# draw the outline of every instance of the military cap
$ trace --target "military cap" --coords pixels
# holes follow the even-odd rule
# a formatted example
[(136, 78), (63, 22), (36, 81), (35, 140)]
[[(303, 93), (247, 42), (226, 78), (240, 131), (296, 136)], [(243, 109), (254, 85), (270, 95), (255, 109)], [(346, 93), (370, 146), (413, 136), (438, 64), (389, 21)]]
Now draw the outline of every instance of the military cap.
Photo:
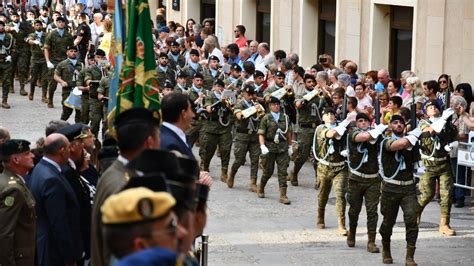
[(95, 55), (100, 56), (106, 56), (106, 55), (105, 51), (101, 49), (97, 49), (95, 53)]
[(336, 114), (335, 110), (330, 107), (326, 107), (323, 111), (322, 114), (325, 115), (323, 114), (328, 114), (330, 113), (334, 115), (336, 115)]
[(171, 80), (166, 80), (164, 84), (164, 88), (169, 88), (174, 89), (173, 82), (169, 81)]
[[(181, 170), (186, 176), (187, 179), (183, 179), (184, 182), (195, 182), (198, 178), (200, 174), (200, 169), (198, 164), (196, 160), (179, 153), (179, 154), (176, 155), (178, 160), (179, 165)], [(172, 177), (169, 179), (173, 179)]]
[(169, 27), (165, 26), (163, 26), (159, 28), (158, 31), (159, 33), (164, 32), (169, 33), (170, 31)]
[(246, 85), (243, 90), (243, 92), (245, 92), (249, 94), (254, 94), (255, 92), (254, 87), (250, 85)]
[(390, 120), (390, 124), (391, 123), (398, 120), (399, 121), (403, 124), (405, 124), (405, 121), (403, 117), (399, 115), (395, 115), (397, 114), (393, 115), (392, 116)]
[(265, 77), (264, 73), (262, 71), (258, 70), (256, 70), (254, 74), (255, 77)]
[(440, 111), (441, 111), (441, 107), (438, 101), (436, 100), (428, 100), (425, 105), (425, 109), (426, 111), (429, 106), (434, 106)]
[(358, 114), (357, 112), (356, 119), (356, 120), (363, 119), (368, 120), (366, 121), (371, 121), (369, 117), (366, 113), (359, 112)]
[(210, 190), (209, 186), (204, 184), (197, 184), (196, 187), (196, 194), (195, 192), (196, 198), (196, 202), (203, 202), (207, 201), (209, 192)]
[(129, 124), (142, 124), (140, 123), (147, 124), (159, 124), (160, 120), (154, 117), (152, 112), (149, 110), (144, 108), (138, 107), (134, 108), (132, 108), (125, 111), (119, 114), (115, 119), (114, 124), (115, 128), (119, 128), (122, 126)]
[(202, 74), (198, 72), (196, 72), (193, 76), (193, 78), (199, 78), (203, 79), (204, 78)]
[(54, 133), (58, 133), (64, 135), (70, 142), (88, 137), (88, 135), (83, 133), (84, 124), (80, 123), (76, 123), (76, 124), (69, 125), (65, 127), (59, 129)]
[(177, 76), (177, 78), (187, 78), (187, 76), (186, 72), (182, 71), (178, 71)]
[(277, 71), (275, 74), (276, 77), (280, 77), (285, 78), (286, 77), (284, 73), (281, 71)]
[(127, 165), (127, 169), (132, 170), (132, 176), (141, 176), (154, 173), (163, 173), (167, 177), (171, 175), (181, 174), (179, 171), (179, 165), (178, 160), (175, 154), (171, 152), (163, 150), (146, 149), (140, 153), (137, 157), (130, 161)]
[(238, 64), (234, 63), (231, 65), (231, 71), (234, 70), (240, 72), (242, 71), (242, 69)]
[(149, 189), (141, 187), (136, 188), (132, 188), (122, 191), (107, 198), (101, 207), (102, 219), (103, 224), (108, 225), (129, 224), (134, 223), (147, 222), (162, 218), (164, 218), (172, 209), (176, 205), (176, 201), (168, 192), (154, 192)]
[(34, 22), (34, 24), (38, 24), (38, 23), (42, 25), (43, 24), (42, 20), (38, 19), (37, 18)]
[(94, 59), (95, 57), (95, 55), (91, 53), (88, 53), (87, 55), (87, 59)]
[(214, 83), (215, 86), (219, 86), (224, 88), (225, 87), (225, 83), (220, 79), (217, 79)]
[(166, 183), (166, 178), (164, 174), (162, 173), (153, 173), (155, 174), (150, 174), (138, 177), (131, 177), (122, 189), (121, 188), (122, 191), (127, 189), (139, 187), (144, 187), (156, 192), (169, 192), (169, 189)]
[(61, 21), (66, 22), (66, 19), (62, 16), (58, 16), (60, 17), (57, 17), (56, 21)]
[(9, 139), (11, 140), (7, 140), (2, 144), (0, 144), (0, 156), (9, 156), (15, 154), (22, 153), (30, 150), (30, 146), (29, 148), (30, 143), (26, 140), (20, 139)]
[(161, 52), (160, 51), (159, 58), (164, 58), (162, 57), (168, 58), (168, 56), (165, 52)]
[(276, 103), (280, 104), (280, 100), (277, 98), (273, 96), (271, 96), (270, 99), (269, 103)]
[(170, 44), (170, 46), (175, 47), (179, 46), (179, 43), (176, 41), (172, 41)]
[(190, 55), (194, 55), (199, 56), (200, 55), (198, 50), (196, 49), (191, 49), (190, 54)]
[(7, 4), (7, 8), (9, 8), (13, 9), (14, 8), (12, 4)]
[(217, 56), (213, 55), (211, 55), (208, 60), (210, 61), (211, 60), (215, 60), (219, 62), (220, 62), (219, 58)]
[(77, 46), (73, 45), (69, 45), (71, 46), (67, 46), (67, 50), (73, 50), (78, 51)]

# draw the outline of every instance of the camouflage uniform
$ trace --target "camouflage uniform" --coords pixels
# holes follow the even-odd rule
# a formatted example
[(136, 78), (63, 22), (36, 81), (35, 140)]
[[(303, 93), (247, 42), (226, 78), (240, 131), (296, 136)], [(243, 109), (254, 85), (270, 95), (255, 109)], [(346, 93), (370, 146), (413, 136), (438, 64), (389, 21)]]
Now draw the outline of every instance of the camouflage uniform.
[[(450, 124), (446, 124), (445, 128), (440, 133), (433, 136), (427, 136), (427, 133), (423, 133), (420, 138), (421, 143), (420, 147), (421, 157), (426, 168), (426, 172), (421, 177), (419, 187), (421, 194), (418, 201), (420, 206), (418, 213), (420, 215), (427, 204), (431, 201), (435, 194), (435, 188), (436, 178), (439, 177), (441, 200), (440, 204), (441, 210), (441, 217), (449, 218), (451, 210), (452, 193), (453, 185), (453, 178), (449, 154), (444, 148), (448, 143), (456, 140), (457, 132)], [(419, 126), (422, 131), (433, 123), (429, 120), (422, 120)]]
[(379, 230), (384, 248), (390, 242), (393, 228), (397, 218), (399, 209), (401, 206), (406, 229), (406, 239), (407, 245), (415, 246), (417, 239), (419, 229), (417, 223), (417, 213), (418, 205), (416, 193), (416, 186), (413, 175), (414, 169), (415, 155), (413, 152), (406, 149), (398, 151), (390, 151), (389, 148), (395, 140), (393, 137), (384, 139), (381, 145), (383, 145), (382, 150), (383, 169), (385, 177), (390, 177), (394, 175), (399, 163), (396, 159), (397, 156), (402, 155), (405, 165), (405, 169), (399, 171), (392, 180), (400, 184), (396, 184), (383, 181), (382, 185), (380, 202), (381, 206), (380, 212), (383, 216), (383, 220)]
[(230, 76), (223, 80), (226, 87), (233, 82), (234, 86), (233, 90), (240, 92), (240, 91), (242, 88), (244, 81), (241, 77), (237, 78), (237, 79), (231, 76)]
[(13, 28), (15, 27), (13, 21), (9, 25), (12, 29), (11, 34), (15, 40), (15, 44), (11, 54), (12, 59), (11, 66), (12, 70), (12, 74), (10, 77), (10, 84), (13, 91), (14, 84), (14, 77), (17, 72), (19, 80), (21, 89), (21, 93), (24, 93), (24, 87), (27, 81), (29, 75), (28, 71), (28, 56), (30, 47), (26, 40), (32, 31), (31, 27), (28, 23), (24, 22), (19, 22), (19, 28), (18, 32)]
[(189, 93), (188, 88), (187, 89), (184, 85), (183, 87), (177, 83), (174, 88), (175, 93), (176, 92), (188, 94)]
[[(84, 124), (88, 125), (90, 121), (89, 112), (90, 108), (89, 103), (89, 90), (84, 90), (82, 91), (81, 100), (81, 122)], [(86, 68), (83, 68), (79, 73), (77, 79), (76, 86), (79, 86), (86, 87), (85, 81), (84, 80), (86, 73)]]
[(89, 65), (86, 70), (85, 74), (84, 83), (88, 81), (94, 81), (90, 83), (89, 100), (89, 107), (90, 105), (89, 115), (91, 122), (91, 131), (96, 137), (98, 140), (98, 135), (100, 128), (100, 122), (103, 116), (102, 109), (103, 109), (102, 102), (98, 98), (98, 91), (99, 83), (102, 78), (102, 70), (98, 65), (94, 64), (95, 65)]
[[(195, 113), (194, 119), (193, 119), (192, 123), (192, 127), (186, 131), (186, 134), (188, 138), (189, 143), (192, 147), (196, 141), (200, 140), (200, 132), (202, 128), (203, 123), (205, 122), (202, 117), (199, 116), (196, 112), (201, 106), (194, 104), (194, 103), (199, 96), (198, 92), (194, 89), (194, 86), (190, 86), (192, 87), (188, 89), (188, 96), (192, 104), (192, 108)], [(200, 90), (204, 93), (206, 93), (205, 89)], [(202, 159), (204, 155), (200, 154), (200, 155)], [(203, 101), (202, 105), (203, 103), (204, 105), (204, 99)]]
[(42, 96), (43, 102), (46, 102), (47, 98), (48, 84), (48, 80), (47, 78), (48, 74), (48, 70), (45, 59), (44, 54), (43, 46), (46, 38), (46, 33), (43, 32), (40, 38), (36, 33), (31, 33), (28, 38), (28, 40), (36, 40), (40, 41), (40, 45), (34, 44), (30, 45), (31, 56), (30, 73), (31, 71), (30, 92), (31, 98), (33, 98), (35, 87), (38, 80), (41, 80)]
[(183, 67), (181, 71), (185, 73), (187, 78), (186, 79), (186, 85), (187, 87), (191, 87), (193, 78), (196, 73), (203, 73), (203, 68), (199, 63), (196, 70), (194, 69), (188, 64), (184, 68)]
[[(261, 153), (257, 132), (259, 125), (259, 118), (254, 115), (246, 119), (242, 116), (241, 120), (236, 120), (235, 126), (236, 126), (235, 142), (234, 147), (234, 155), (235, 159), (233, 164), (232, 164), (230, 176), (235, 176), (240, 166), (241, 166), (245, 163), (247, 151), (249, 153), (251, 166), (250, 167), (250, 175), (252, 184), (256, 186), (258, 167), (259, 157)], [(253, 104), (246, 101), (247, 100), (243, 100), (234, 107), (234, 115), (246, 109), (253, 106)]]
[[(345, 215), (346, 201), (345, 196), (347, 188), (347, 177), (348, 173), (347, 166), (345, 163), (345, 159), (340, 153), (342, 149), (342, 138), (339, 140), (326, 138), (326, 134), (331, 128), (324, 124), (321, 125), (316, 128), (316, 139), (317, 149), (316, 147), (318, 161), (317, 172), (318, 179), (316, 184), (319, 191), (318, 200), (318, 212), (324, 213), (325, 207), (327, 203), (332, 186), (334, 186), (336, 195), (336, 213), (340, 219), (345, 219)], [(330, 154), (330, 146), (333, 145), (334, 152)]]
[(6, 57), (10, 55), (10, 48), (14, 46), (14, 41), (13, 37), (9, 34), (5, 33), (3, 40), (0, 40), (0, 81), (2, 81), (2, 103), (7, 104), (10, 82), (10, 78), (12, 73), (11, 62), (6, 62)]
[(292, 130), (291, 124), (288, 117), (281, 111), (277, 124), (271, 113), (266, 114), (261, 121), (258, 132), (259, 135), (263, 135), (265, 139), (265, 145), (270, 152), (263, 156), (265, 157), (263, 168), (264, 167), (260, 183), (260, 187), (264, 187), (273, 174), (275, 161), (277, 165), (279, 188), (287, 188), (287, 168), (288, 168), (290, 159), (288, 153), (288, 145), (287, 140), (280, 135), (278, 137), (278, 143), (275, 143), (275, 137), (278, 129), (284, 132), (287, 130), (286, 135), (291, 134)]
[(380, 195), (380, 188), (381, 180), (378, 174), (378, 165), (379, 141), (373, 144), (368, 141), (364, 142), (355, 142), (356, 136), (367, 131), (356, 129), (348, 134), (349, 164), (350, 173), (349, 177), (347, 199), (349, 203), (349, 209), (348, 213), (350, 230), (348, 239), (355, 241), (355, 234), (362, 205), (364, 200), (367, 214), (367, 230), (369, 238), (369, 245), (372, 245), (373, 250), (370, 252), (380, 252), (375, 245), (375, 240), (378, 217), (378, 207)]
[(203, 82), (203, 87), (208, 90), (211, 90), (215, 81), (218, 79), (219, 79), (223, 80), (225, 75), (220, 70), (210, 71), (212, 70), (208, 67), (204, 67), (202, 73), (204, 77)]
[[(308, 102), (304, 102), (302, 107), (298, 109), (299, 113), (298, 123), (299, 127), (298, 136), (298, 147), (296, 150), (296, 158), (294, 162), (294, 168), (290, 175), (291, 183), (294, 185), (298, 185), (298, 174), (299, 172), (310, 155), (315, 129), (321, 124), (322, 112), (327, 105), (327, 99), (315, 96)], [(302, 95), (296, 96), (295, 102), (303, 100), (303, 96), (311, 92), (307, 91)], [(317, 180), (317, 163), (313, 163), (313, 167), (315, 172), (315, 180)]]
[[(218, 144), (219, 145), (221, 156), (221, 172), (227, 176), (228, 167), (230, 159), (230, 155), (232, 143), (232, 136), (231, 132), (232, 128), (232, 123), (231, 110), (229, 110), (224, 107), (220, 107), (208, 114), (209, 120), (205, 121), (202, 127), (202, 134), (199, 153), (203, 162), (204, 169), (207, 171), (209, 168), (210, 162), (215, 152)], [(220, 101), (214, 92), (209, 92), (205, 99), (204, 108)]]
[[(65, 105), (64, 102), (69, 96), (72, 90), (76, 85), (79, 74), (83, 67), (83, 64), (78, 61), (75, 66), (71, 63), (70, 59), (66, 59), (58, 64), (55, 70), (54, 74), (58, 76), (63, 80), (68, 83), (68, 86), (62, 88), (62, 96), (63, 110), (61, 116), (61, 120), (67, 121), (74, 109)], [(75, 122), (78, 123), (81, 121), (81, 114), (80, 110), (76, 109), (75, 112)]]
[[(61, 36), (58, 29), (55, 29), (48, 33), (45, 40), (44, 48), (49, 50), (49, 55), (51, 63), (56, 67), (59, 63), (67, 58), (66, 52), (68, 46), (73, 46), (73, 38), (71, 34), (65, 29), (63, 35)], [(55, 69), (49, 69), (48, 82), (49, 82), (48, 93), (48, 102), (49, 106), (52, 106), (53, 102), (54, 93), (57, 87), (57, 83), (53, 77)]]
[[(97, 92), (101, 94), (105, 97), (110, 97), (109, 94), (109, 88), (110, 84), (109, 77), (107, 76), (103, 76), (100, 81), (99, 84), (99, 88), (98, 86)], [(103, 100), (102, 103), (102, 109), (103, 107), (102, 114), (103, 114), (102, 121), (102, 132), (106, 132), (106, 131), (108, 127), (107, 123), (108, 111), (108, 100)]]
[(186, 62), (185, 58), (183, 55), (179, 54), (176, 56), (172, 55), (171, 50), (168, 54), (169, 64), (169, 68), (170, 66), (173, 71), (177, 71), (177, 67), (178, 65), (180, 69), (184, 67)]
[(164, 89), (165, 81), (168, 80), (169, 80), (175, 83), (175, 71), (171, 68), (169, 64), (168, 63), (166, 70), (167, 71), (163, 71), (159, 64), (156, 69), (157, 73), (157, 77), (158, 87), (162, 89), (163, 87)]

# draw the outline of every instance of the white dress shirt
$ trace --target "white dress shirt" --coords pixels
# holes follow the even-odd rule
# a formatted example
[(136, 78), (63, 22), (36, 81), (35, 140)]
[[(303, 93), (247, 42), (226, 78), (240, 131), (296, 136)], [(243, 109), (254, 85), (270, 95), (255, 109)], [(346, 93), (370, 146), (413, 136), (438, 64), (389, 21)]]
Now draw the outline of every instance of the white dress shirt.
[(188, 145), (186, 138), (186, 135), (183, 130), (170, 123), (166, 122), (163, 122), (163, 126), (167, 127), (169, 129), (175, 133), (176, 134), (177, 134), (180, 139), (187, 145)]

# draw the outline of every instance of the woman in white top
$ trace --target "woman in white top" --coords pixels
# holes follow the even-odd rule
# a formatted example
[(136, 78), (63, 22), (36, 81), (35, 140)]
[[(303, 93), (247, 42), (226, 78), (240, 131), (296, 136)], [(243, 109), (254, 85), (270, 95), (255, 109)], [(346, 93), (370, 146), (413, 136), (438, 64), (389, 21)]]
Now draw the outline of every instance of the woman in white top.
[(104, 32), (104, 27), (102, 22), (103, 16), (101, 13), (95, 13), (93, 16), (94, 22), (90, 25), (91, 33), (92, 44), (97, 48), (99, 36)]
[(406, 80), (405, 88), (404, 88), (408, 95), (403, 101), (402, 106), (407, 108), (411, 108), (411, 106), (414, 102), (416, 105), (417, 115), (418, 117), (422, 115), (422, 106), (424, 101), (423, 90), (421, 80), (417, 77), (408, 77)]
[(373, 110), (372, 98), (368, 95), (367, 94), (363, 83), (359, 82), (355, 84), (355, 95), (357, 99), (357, 104), (356, 111), (359, 112), (363, 112), (369, 115), (371, 115)]

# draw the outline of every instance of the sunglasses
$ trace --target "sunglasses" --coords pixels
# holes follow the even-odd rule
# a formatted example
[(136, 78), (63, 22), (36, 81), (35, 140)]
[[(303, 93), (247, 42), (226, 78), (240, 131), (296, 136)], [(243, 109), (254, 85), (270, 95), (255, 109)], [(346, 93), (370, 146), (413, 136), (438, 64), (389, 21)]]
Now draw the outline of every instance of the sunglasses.
[(439, 84), (447, 84), (447, 81), (445, 80), (441, 80), (440, 79)]

